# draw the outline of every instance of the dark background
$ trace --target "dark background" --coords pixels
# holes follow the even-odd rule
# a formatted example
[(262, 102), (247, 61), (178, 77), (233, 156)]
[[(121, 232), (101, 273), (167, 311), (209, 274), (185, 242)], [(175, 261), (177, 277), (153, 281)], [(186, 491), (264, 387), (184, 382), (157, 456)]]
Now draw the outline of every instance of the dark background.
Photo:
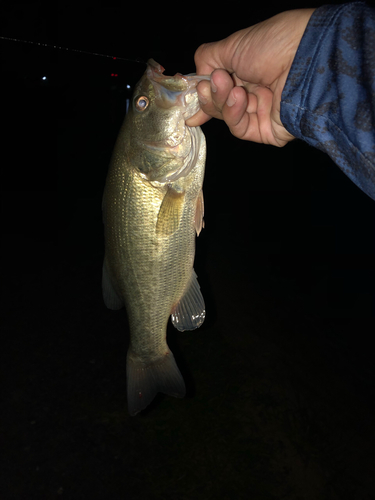
[[(104, 244), (101, 217), (101, 198), (112, 149), (132, 88), (144, 70), (143, 64), (1, 39), (3, 120), (2, 143), (2, 343), (1, 478), (1, 499), (220, 499), (369, 500), (375, 498), (374, 415), (375, 378), (372, 344), (375, 324), (374, 259), (375, 253), (374, 202), (359, 190), (326, 155), (296, 140), (282, 149), (243, 142), (231, 136), (224, 123), (213, 120), (203, 126), (208, 148), (205, 183), (205, 228), (197, 242), (196, 269), (207, 306), (207, 321), (198, 331), (181, 333), (168, 326), (168, 340), (186, 381), (188, 393), (183, 401), (159, 395), (145, 412), (133, 418), (127, 414), (125, 364), (129, 335), (125, 311), (107, 311), (101, 297), (101, 270)], [(109, 6), (108, 2), (93, 2), (87, 7), (65, 2), (57, 4), (2, 2), (2, 36), (145, 61), (151, 56), (166, 68), (166, 74), (194, 72), (194, 50), (203, 42), (217, 40), (284, 10), (305, 6), (297, 2), (251, 6), (215, 19), (198, 5)]]

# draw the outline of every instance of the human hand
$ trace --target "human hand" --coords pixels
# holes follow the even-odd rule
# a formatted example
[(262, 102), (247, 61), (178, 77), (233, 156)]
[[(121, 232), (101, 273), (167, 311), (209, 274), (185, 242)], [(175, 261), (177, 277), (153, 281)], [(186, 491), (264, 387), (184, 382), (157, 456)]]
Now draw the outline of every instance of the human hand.
[(224, 120), (233, 135), (241, 139), (282, 147), (294, 138), (284, 127), (280, 118), (280, 109), (281, 95), (295, 55), (305, 29), (314, 9), (301, 9), (281, 13), (261, 23), (239, 31), (220, 41), (201, 45), (195, 53), (196, 74), (211, 74), (211, 81), (201, 81), (197, 88), (202, 110), (185, 122), (190, 126), (201, 125), (213, 117)]

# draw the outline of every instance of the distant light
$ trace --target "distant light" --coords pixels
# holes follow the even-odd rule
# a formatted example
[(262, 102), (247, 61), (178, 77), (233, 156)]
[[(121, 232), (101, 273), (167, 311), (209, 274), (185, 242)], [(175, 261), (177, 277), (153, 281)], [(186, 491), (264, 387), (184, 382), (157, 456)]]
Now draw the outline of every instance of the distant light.
[(42, 78), (43, 81), (46, 81), (47, 79), (46, 75), (45, 77), (44, 75)]
[(131, 87), (128, 83), (126, 86), (127, 89), (131, 89)]
[(113, 73), (112, 72), (111, 77), (118, 77), (118, 74)]
[(114, 57), (113, 56), (113, 60), (116, 60), (118, 58)]

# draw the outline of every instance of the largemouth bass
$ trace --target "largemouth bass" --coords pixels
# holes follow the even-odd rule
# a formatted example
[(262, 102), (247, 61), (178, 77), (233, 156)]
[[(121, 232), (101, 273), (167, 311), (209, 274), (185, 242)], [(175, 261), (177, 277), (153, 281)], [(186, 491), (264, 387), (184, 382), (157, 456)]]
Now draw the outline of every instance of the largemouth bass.
[(103, 200), (103, 216), (105, 228), (105, 253), (102, 282), (104, 302), (109, 309), (119, 309), (126, 305), (130, 328), (130, 344), (127, 355), (127, 392), (129, 414), (135, 415), (149, 404), (158, 392), (178, 397), (186, 395), (184, 381), (166, 341), (167, 322), (170, 316), (175, 327), (181, 331), (198, 328), (205, 319), (205, 305), (193, 266), (195, 251), (195, 236), (202, 230), (204, 209), (202, 189), (206, 152), (205, 138), (199, 127), (190, 128), (184, 122), (199, 110), (196, 86), (199, 81), (211, 77), (176, 74), (173, 78), (163, 75), (164, 68), (150, 58), (145, 72), (135, 88), (131, 104), (116, 142), (107, 177)]

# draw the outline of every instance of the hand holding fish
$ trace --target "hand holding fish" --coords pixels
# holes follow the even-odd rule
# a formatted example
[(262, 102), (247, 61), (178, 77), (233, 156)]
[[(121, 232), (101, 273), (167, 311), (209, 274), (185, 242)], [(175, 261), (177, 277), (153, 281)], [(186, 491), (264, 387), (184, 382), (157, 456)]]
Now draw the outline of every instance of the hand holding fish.
[(201, 108), (198, 113), (187, 121), (188, 126), (202, 125), (212, 117), (224, 120), (234, 136), (245, 140), (282, 147), (294, 138), (284, 127), (280, 118), (280, 105), (282, 92), (297, 49), (305, 29), (314, 9), (301, 9), (281, 13), (265, 21), (234, 33), (227, 38), (216, 42), (201, 45), (196, 51), (195, 58), (197, 74), (211, 74), (211, 82), (201, 81), (197, 87)]

